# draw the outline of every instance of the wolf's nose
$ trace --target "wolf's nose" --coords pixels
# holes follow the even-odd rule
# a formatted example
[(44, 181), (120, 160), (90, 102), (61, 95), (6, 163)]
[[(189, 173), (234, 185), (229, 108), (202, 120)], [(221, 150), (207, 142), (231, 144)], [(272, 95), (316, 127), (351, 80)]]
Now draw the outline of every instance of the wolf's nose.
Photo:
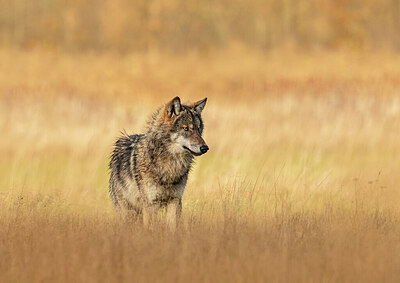
[(202, 154), (206, 153), (209, 149), (210, 148), (206, 145), (202, 145), (200, 148), (200, 150)]

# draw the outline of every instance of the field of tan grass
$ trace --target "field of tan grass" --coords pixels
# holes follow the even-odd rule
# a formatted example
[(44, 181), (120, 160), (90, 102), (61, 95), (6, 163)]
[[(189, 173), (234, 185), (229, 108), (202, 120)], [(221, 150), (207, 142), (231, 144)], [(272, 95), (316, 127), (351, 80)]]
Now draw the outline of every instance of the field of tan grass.
[[(176, 56), (154, 53), (143, 55), (84, 54), (71, 56), (55, 52), (0, 50), (0, 200), (0, 282), (267, 282), (399, 282), (400, 275), (400, 56), (388, 53), (271, 52), (264, 55), (238, 46), (225, 52)], [(182, 227), (173, 234), (162, 225), (151, 230), (120, 221), (114, 213), (108, 194), (108, 176), (107, 165), (113, 142), (122, 130), (132, 133), (141, 133), (147, 119), (156, 108), (177, 94), (185, 101), (195, 101), (207, 96), (209, 100), (204, 111), (205, 139), (211, 151), (196, 160), (184, 195)]]

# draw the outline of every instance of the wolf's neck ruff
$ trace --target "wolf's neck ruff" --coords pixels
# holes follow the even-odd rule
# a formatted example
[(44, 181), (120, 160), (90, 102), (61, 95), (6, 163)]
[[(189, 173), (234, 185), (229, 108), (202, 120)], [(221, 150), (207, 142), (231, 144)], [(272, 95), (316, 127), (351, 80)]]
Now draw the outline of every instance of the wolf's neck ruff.
[[(158, 180), (159, 183), (163, 185), (175, 185), (181, 182), (183, 178), (187, 175), (191, 167), (193, 160), (193, 156), (187, 152), (171, 152), (169, 145), (171, 144), (171, 137), (168, 128), (162, 124), (157, 127), (149, 127), (145, 137), (145, 142), (147, 145), (144, 151), (146, 160), (149, 160), (148, 173), (150, 173), (154, 179)], [(153, 117), (156, 116), (160, 114), (156, 113)]]

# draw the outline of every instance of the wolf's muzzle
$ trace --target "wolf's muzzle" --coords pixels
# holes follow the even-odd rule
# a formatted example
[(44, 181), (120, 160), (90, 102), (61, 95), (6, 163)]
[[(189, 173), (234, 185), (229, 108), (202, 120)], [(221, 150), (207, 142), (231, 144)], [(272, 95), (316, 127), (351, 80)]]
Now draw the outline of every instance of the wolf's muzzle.
[(200, 148), (200, 150), (202, 154), (206, 153), (209, 149), (210, 148), (206, 145), (202, 145)]

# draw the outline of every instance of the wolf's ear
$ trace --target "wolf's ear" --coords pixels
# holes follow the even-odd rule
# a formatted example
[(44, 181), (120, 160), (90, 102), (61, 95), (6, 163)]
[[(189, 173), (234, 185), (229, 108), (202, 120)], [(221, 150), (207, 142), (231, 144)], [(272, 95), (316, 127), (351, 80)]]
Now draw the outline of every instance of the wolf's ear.
[(194, 110), (198, 113), (200, 114), (203, 110), (205, 106), (207, 101), (207, 97), (205, 98), (204, 99), (194, 103), (193, 106)]
[(178, 115), (180, 115), (179, 114), (181, 110), (181, 104), (180, 99), (179, 97), (175, 97), (175, 98), (171, 100), (171, 101), (167, 103), (165, 107), (165, 111), (164, 113), (168, 118), (172, 117), (173, 114)]

